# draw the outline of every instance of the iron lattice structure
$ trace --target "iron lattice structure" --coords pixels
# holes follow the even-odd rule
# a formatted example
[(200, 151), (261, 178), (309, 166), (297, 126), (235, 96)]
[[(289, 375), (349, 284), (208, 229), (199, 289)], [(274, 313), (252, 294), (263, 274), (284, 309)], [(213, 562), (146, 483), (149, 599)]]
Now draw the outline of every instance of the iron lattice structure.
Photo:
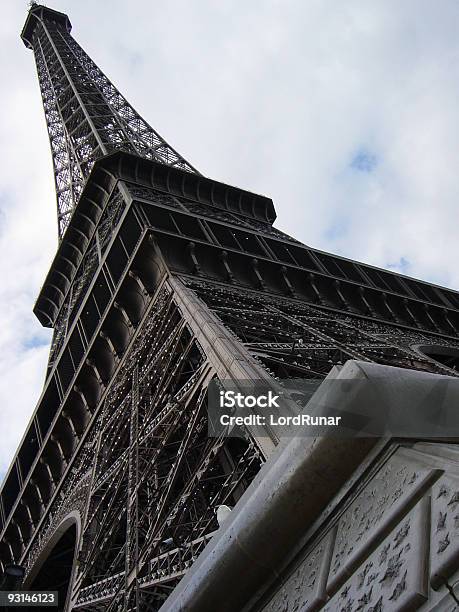
[(235, 506), (279, 441), (271, 431), (260, 437), (247, 428), (241, 438), (207, 437), (206, 389), (211, 379), (271, 381), (282, 378), (323, 379), (333, 366), (355, 359), (456, 376), (459, 315), (458, 293), (312, 249), (274, 228), (275, 213), (272, 200), (205, 178), (196, 172), (141, 119), (72, 38), (67, 16), (35, 4), (31, 9), (21, 37), (35, 53), (51, 145), (58, 198), (60, 235), (66, 230), (33, 311), (43, 325), (55, 328), (44, 390), (2, 487), (0, 502), (0, 568), (15, 562), (26, 566), (26, 587), (58, 589), (63, 609), (92, 610), (158, 610), (217, 530), (216, 509), (221, 505)]
[[(85, 182), (96, 160), (116, 150), (124, 150), (192, 172), (197, 171), (167, 143), (133, 108), (73, 38), (70, 33), (71, 25), (67, 16), (54, 12), (52, 20), (46, 8), (37, 5), (32, 9), (28, 27), (24, 32), (24, 40), (34, 51), (52, 155), (57, 201), (58, 231), (61, 239)], [(33, 39), (28, 38), (32, 29), (34, 33)]]

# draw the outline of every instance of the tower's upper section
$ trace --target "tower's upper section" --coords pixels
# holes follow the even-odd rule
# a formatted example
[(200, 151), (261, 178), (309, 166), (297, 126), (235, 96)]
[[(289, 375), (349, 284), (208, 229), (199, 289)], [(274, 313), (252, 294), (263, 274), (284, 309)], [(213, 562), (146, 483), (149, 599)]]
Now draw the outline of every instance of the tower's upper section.
[(139, 115), (71, 36), (71, 24), (67, 15), (37, 4), (32, 4), (21, 34), (24, 44), (34, 52), (51, 148), (56, 188), (59, 238), (63, 235), (87, 177), (94, 163), (97, 159), (120, 149), (192, 172), (197, 171), (184, 159), (148, 124)]
[(63, 27), (70, 33), (72, 26), (68, 16), (65, 14), (35, 3), (32, 3), (25, 23), (21, 34), (21, 38), (27, 48), (33, 49), (33, 39), (35, 28), (40, 25), (43, 21), (53, 22)]

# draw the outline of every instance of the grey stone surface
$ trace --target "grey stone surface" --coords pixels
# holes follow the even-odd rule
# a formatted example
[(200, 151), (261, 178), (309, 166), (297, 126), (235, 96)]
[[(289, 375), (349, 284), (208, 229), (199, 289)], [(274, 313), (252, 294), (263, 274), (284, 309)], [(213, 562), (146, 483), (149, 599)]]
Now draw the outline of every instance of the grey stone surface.
[(432, 586), (437, 587), (459, 567), (459, 479), (444, 475), (434, 486), (432, 492), (432, 521), (431, 544), (431, 566)]
[(370, 612), (394, 612), (404, 610), (415, 610), (426, 600), (428, 593), (427, 575), (429, 519), (429, 499), (424, 497), (377, 548), (358, 571), (352, 576), (326, 606), (323, 612), (357, 612), (363, 610)]
[(307, 556), (303, 562), (298, 566), (283, 586), (275, 595), (269, 604), (264, 608), (264, 612), (311, 612), (320, 608), (326, 600), (326, 584), (336, 530), (333, 529)]
[[(312, 544), (303, 554), (305, 560), (294, 565), (295, 569), (270, 601), (262, 608), (263, 612), (309, 612), (315, 610), (337, 612), (421, 610), (427, 612), (451, 612), (459, 609), (444, 585), (446, 579), (452, 585), (459, 570), (459, 450), (455, 444), (419, 443), (410, 448), (401, 446), (360, 486), (334, 521), (335, 525), (316, 545)], [(325, 579), (326, 593), (322, 590)]]
[(394, 455), (368, 484), (348, 508), (339, 521), (337, 537), (332, 559), (328, 589), (331, 593), (336, 586), (368, 552), (374, 543), (397, 519), (412, 500), (420, 496), (435, 477), (435, 471), (412, 462), (408, 463), (405, 457)]

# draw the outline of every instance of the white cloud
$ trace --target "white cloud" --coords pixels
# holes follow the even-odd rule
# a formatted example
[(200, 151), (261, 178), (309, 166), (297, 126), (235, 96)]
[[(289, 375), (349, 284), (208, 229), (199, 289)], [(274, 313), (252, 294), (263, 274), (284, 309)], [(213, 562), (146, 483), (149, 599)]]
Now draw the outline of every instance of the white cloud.
[[(255, 0), (251, 2), (198, 0), (107, 2), (56, 0), (52, 7), (69, 13), (77, 40), (153, 126), (205, 175), (272, 196), (278, 212), (278, 226), (310, 245), (385, 267), (394, 265), (412, 275), (458, 288), (457, 229), (459, 190), (456, 167), (459, 156), (459, 5), (453, 0), (445, 0), (441, 5), (423, 0), (347, 0)], [(7, 0), (0, 23), (2, 96), (0, 168), (0, 275), (0, 432), (8, 436), (0, 451), (0, 472), (6, 467), (41, 391), (47, 351), (29, 346), (49, 338), (30, 312), (56, 245), (55, 208), (50, 157), (32, 54), (21, 45), (18, 35), (25, 18), (25, 3)], [(352, 166), (352, 160), (362, 151), (378, 160), (368, 172)]]

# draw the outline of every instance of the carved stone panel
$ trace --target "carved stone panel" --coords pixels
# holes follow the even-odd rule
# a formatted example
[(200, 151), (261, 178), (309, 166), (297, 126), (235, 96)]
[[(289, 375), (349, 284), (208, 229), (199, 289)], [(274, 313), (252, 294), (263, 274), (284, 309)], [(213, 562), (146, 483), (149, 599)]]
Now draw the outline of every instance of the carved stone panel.
[(427, 598), (428, 586), (428, 573), (429, 527), (430, 501), (428, 497), (420, 501), (366, 560), (323, 609), (326, 612), (398, 612), (418, 609)]
[(287, 581), (263, 610), (263, 612), (311, 612), (320, 608), (325, 601), (326, 595), (325, 590), (335, 533), (333, 529), (310, 553), (291, 575)]
[(432, 490), (432, 519), (431, 542), (431, 571), (432, 587), (437, 588), (459, 567), (459, 480), (450, 476), (443, 476), (435, 485)]
[(393, 455), (389, 460), (366, 486), (351, 504), (339, 520), (336, 540), (331, 563), (330, 576), (327, 591), (332, 594), (371, 551), (413, 503), (422, 496), (438, 476), (438, 471), (417, 463), (409, 456), (409, 451)]

